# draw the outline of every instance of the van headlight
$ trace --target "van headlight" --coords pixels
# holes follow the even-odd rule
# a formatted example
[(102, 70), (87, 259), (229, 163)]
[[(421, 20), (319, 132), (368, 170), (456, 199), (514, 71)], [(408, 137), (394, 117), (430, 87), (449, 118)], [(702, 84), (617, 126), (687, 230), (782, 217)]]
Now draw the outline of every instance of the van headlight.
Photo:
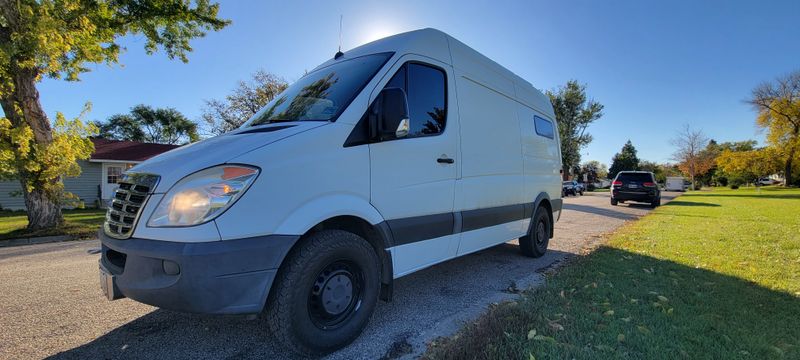
[(222, 213), (242, 195), (258, 176), (259, 169), (253, 167), (238, 165), (222, 165), (199, 171), (182, 179), (167, 191), (148, 221), (147, 226), (154, 227), (191, 226), (212, 220)]

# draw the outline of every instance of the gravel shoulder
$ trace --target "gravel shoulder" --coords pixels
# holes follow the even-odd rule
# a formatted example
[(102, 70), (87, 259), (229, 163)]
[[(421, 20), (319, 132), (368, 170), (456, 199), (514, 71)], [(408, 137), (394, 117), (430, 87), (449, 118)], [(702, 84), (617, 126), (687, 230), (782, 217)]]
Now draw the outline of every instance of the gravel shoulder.
[[(261, 319), (250, 320), (240, 316), (207, 316), (166, 311), (126, 299), (109, 302), (100, 293), (97, 276), (97, 255), (88, 254), (87, 250), (100, 246), (97, 240), (0, 248), (0, 328), (0, 359), (53, 357), (59, 359), (108, 358), (189, 358), (193, 359), (240, 358), (285, 358), (289, 355), (272, 343), (266, 326)], [(425, 350), (425, 343), (439, 336), (451, 334), (464, 322), (480, 314), (489, 304), (516, 296), (515, 290), (535, 286), (543, 281), (543, 272), (573, 255), (587, 251), (602, 242), (603, 236), (628, 221), (634, 220), (650, 211), (648, 207), (636, 205), (610, 206), (608, 193), (596, 193), (589, 195), (565, 199), (563, 212), (546, 256), (535, 260), (521, 256), (514, 241), (432, 267), (399, 279), (395, 283), (394, 302), (380, 302), (368, 328), (353, 344), (331, 355), (329, 359), (360, 359), (413, 357)], [(662, 193), (664, 203), (673, 199), (677, 193)]]

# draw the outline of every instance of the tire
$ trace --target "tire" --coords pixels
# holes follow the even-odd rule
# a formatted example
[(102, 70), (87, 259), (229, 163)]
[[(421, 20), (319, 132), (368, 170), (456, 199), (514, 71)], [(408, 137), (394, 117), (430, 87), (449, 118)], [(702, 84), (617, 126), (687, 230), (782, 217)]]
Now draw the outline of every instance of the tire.
[(651, 202), (651, 206), (652, 208), (656, 208), (656, 207), (660, 206), (661, 200), (661, 198), (659, 197), (655, 199)]
[(543, 206), (539, 206), (533, 216), (530, 228), (529, 233), (519, 239), (519, 244), (522, 254), (529, 257), (538, 258), (542, 256), (546, 253), (550, 237), (552, 224), (551, 223), (550, 217), (547, 213), (547, 208)]
[(616, 206), (618, 205), (618, 201), (615, 199), (613, 197), (610, 201), (610, 202), (612, 206)]
[(279, 271), (271, 291), (266, 311), (268, 325), (274, 337), (288, 349), (302, 356), (315, 357), (329, 353), (350, 343), (359, 336), (368, 322), (376, 305), (380, 288), (380, 260), (371, 246), (362, 238), (352, 233), (339, 230), (326, 230), (311, 235), (288, 255)]

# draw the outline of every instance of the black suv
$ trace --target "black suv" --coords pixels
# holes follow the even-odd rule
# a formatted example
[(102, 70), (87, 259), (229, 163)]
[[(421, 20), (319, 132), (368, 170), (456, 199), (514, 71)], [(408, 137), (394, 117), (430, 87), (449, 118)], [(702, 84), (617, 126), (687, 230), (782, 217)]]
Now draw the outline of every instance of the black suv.
[(611, 205), (615, 206), (619, 203), (623, 203), (626, 201), (632, 201), (649, 203), (654, 208), (660, 205), (661, 200), (660, 191), (657, 186), (654, 176), (652, 172), (636, 171), (623, 171), (618, 173), (612, 183), (611, 200)]

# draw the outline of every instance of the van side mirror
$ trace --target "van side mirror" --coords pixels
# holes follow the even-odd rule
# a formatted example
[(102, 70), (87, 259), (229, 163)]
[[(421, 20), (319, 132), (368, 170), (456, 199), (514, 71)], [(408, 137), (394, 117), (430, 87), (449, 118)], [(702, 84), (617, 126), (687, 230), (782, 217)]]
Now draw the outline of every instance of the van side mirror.
[(374, 105), (377, 106), (374, 113), (376, 117), (377, 136), (379, 140), (386, 140), (403, 138), (409, 134), (410, 124), (406, 94), (402, 88), (385, 88), (380, 93)]

